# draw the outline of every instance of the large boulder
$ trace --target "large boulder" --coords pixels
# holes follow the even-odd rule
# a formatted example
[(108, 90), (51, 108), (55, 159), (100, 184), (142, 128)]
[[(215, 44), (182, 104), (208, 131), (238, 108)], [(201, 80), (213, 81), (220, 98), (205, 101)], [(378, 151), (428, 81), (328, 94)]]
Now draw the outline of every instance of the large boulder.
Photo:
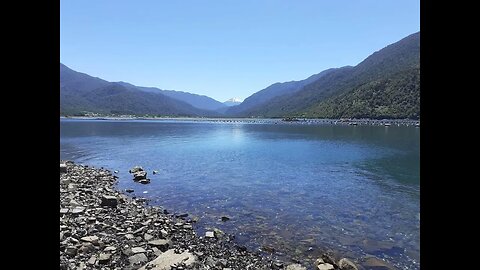
[(161, 254), (155, 259), (139, 269), (140, 270), (148, 270), (146, 269), (155, 270), (171, 270), (171, 265), (181, 263), (185, 264), (187, 266), (192, 265), (196, 260), (196, 256), (186, 251), (180, 254), (175, 254), (174, 249), (170, 249), (165, 252)]

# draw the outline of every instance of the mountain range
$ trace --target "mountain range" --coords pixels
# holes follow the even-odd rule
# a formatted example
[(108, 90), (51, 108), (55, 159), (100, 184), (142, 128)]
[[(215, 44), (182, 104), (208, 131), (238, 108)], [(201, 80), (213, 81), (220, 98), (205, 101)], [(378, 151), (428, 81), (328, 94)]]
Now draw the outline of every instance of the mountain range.
[(138, 87), (128, 83), (122, 82), (110, 82), (75, 71), (60, 63), (60, 112), (64, 115), (81, 115), (87, 112), (106, 114), (151, 115), (186, 116), (221, 116), (214, 110), (227, 106), (222, 103), (208, 97), (177, 91), (161, 90), (156, 88)]
[(126, 114), (137, 115), (177, 116), (244, 117), (307, 117), (330, 118), (407, 118), (418, 119), (420, 115), (420, 32), (417, 32), (372, 54), (357, 65), (328, 69), (299, 81), (292, 81), (273, 84), (255, 93), (240, 103), (239, 100), (232, 99), (223, 103), (209, 97), (181, 91), (166, 90), (150, 87), (137, 86), (124, 82), (110, 82), (75, 71), (60, 63), (60, 114), (65, 115), (81, 115), (88, 112), (110, 115)]

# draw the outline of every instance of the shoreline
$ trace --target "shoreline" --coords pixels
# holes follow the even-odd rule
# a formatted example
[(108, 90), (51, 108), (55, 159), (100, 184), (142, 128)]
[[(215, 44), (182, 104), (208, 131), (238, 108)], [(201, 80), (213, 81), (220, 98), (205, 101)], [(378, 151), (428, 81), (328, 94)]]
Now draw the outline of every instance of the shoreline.
[(363, 126), (383, 126), (387, 127), (392, 126), (409, 126), (420, 127), (420, 120), (406, 119), (329, 119), (307, 118), (283, 118), (285, 119), (277, 118), (238, 118), (230, 117), (232, 118), (209, 117), (138, 117), (130, 116), (120, 117), (104, 116), (106, 117), (98, 116), (60, 116), (60, 119), (85, 120), (128, 121), (134, 120), (155, 121), (199, 122), (214, 123), (234, 123), (257, 124), (289, 124), (312, 125), (321, 124)]
[(115, 184), (118, 178), (107, 169), (91, 167), (87, 165), (77, 165), (70, 161), (60, 161), (60, 269), (99, 269), (105, 267), (115, 269), (158, 269), (221, 269), (225, 270), (240, 269), (284, 269), (291, 270), (322, 269), (363, 269), (346, 258), (339, 259), (328, 253), (323, 254), (312, 266), (305, 262), (293, 261), (288, 262), (280, 260), (274, 253), (267, 255), (249, 250), (235, 242), (235, 236), (216, 230), (208, 232), (204, 235), (198, 235), (195, 230), (195, 219), (191, 219), (188, 214), (174, 214), (158, 206), (148, 206), (144, 198), (132, 197), (116, 189)]

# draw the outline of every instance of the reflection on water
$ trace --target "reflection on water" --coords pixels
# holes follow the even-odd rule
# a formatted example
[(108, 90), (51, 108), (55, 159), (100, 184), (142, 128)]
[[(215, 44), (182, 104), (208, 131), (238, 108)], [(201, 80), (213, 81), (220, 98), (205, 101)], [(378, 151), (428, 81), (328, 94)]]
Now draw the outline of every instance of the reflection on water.
[[(231, 124), (148, 121), (127, 121), (61, 120), (61, 158), (120, 171), (118, 187), (122, 189), (133, 188), (138, 196), (144, 196), (174, 212), (187, 212), (200, 218), (198, 225), (200, 231), (208, 227), (215, 227), (236, 235), (236, 240), (253, 248), (270, 246), (286, 257), (312, 261), (326, 248), (334, 250), (345, 256), (357, 258), (373, 255), (384, 259), (402, 269), (418, 269), (419, 264), (419, 129), (412, 127), (350, 126), (318, 125), (314, 126), (235, 123)], [(127, 171), (134, 165), (142, 165), (149, 173), (151, 184), (145, 185), (134, 183)], [(219, 221), (223, 215), (232, 218), (226, 222)], [(151, 170), (158, 170), (160, 174), (152, 175)]]

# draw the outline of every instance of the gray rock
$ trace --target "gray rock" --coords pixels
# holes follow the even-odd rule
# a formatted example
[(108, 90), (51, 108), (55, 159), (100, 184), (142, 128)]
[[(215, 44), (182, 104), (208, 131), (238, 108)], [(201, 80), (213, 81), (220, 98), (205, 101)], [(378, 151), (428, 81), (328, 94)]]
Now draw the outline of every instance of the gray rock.
[(74, 246), (70, 246), (65, 249), (65, 254), (66, 254), (70, 256), (75, 256), (77, 253), (77, 248), (73, 247)]
[(115, 252), (117, 248), (113, 246), (107, 246), (104, 250), (104, 252), (111, 252), (111, 251)]
[(117, 197), (113, 196), (105, 195), (103, 195), (101, 199), (101, 206), (103, 206), (116, 207), (118, 203)]
[(63, 163), (60, 163), (60, 173), (66, 173), (67, 171), (67, 165)]
[(85, 242), (89, 242), (93, 244), (94, 243), (98, 243), (99, 237), (95, 236), (84, 236), (86, 237), (81, 237), (83, 238), (79, 239)]
[(133, 168), (129, 170), (129, 173), (135, 173), (140, 171), (144, 171), (144, 169), (142, 167), (138, 166), (134, 166)]
[(222, 238), (225, 234), (223, 231), (217, 228), (214, 228), (214, 233), (216, 238)]
[(205, 233), (205, 237), (210, 238), (214, 238), (215, 236), (214, 232), (210, 231), (208, 231)]
[(139, 228), (133, 232), (132, 231), (132, 235), (133, 233), (134, 235), (139, 233), (143, 231), (148, 227), (145, 226), (143, 226)]
[(96, 256), (91, 256), (89, 260), (87, 262), (88, 264), (93, 265), (95, 264), (96, 260)]
[(332, 264), (328, 263), (323, 263), (325, 264), (321, 264), (317, 265), (317, 269), (320, 270), (329, 270), (334, 269), (334, 266)]
[(79, 206), (83, 206), (75, 200), (74, 201), (73, 199), (69, 201), (69, 205), (73, 207)]
[(68, 183), (67, 190), (70, 192), (72, 192), (76, 190), (77, 189), (77, 185), (72, 183), (70, 183), (69, 185)]
[(86, 266), (84, 262), (80, 262), (79, 266), (75, 269), (77, 270), (81, 270), (86, 269)]
[(69, 209), (67, 208), (61, 208), (60, 210), (60, 214), (64, 214), (68, 213)]
[(138, 182), (142, 184), (149, 184), (151, 182), (150, 179), (140, 179)]
[(144, 234), (144, 239), (145, 241), (149, 241), (153, 239), (154, 236), (147, 233)]
[(150, 245), (155, 246), (161, 249), (162, 250), (167, 250), (170, 244), (170, 242), (169, 240), (161, 239), (155, 239), (157, 240), (152, 240), (147, 243)]
[(132, 189), (127, 189), (125, 190), (127, 193), (131, 193), (135, 191)]
[(105, 264), (110, 260), (111, 254), (107, 253), (101, 253), (98, 258), (99, 265), (100, 264)]
[(343, 270), (358, 270), (357, 266), (353, 263), (353, 262), (346, 258), (342, 258), (338, 263), (339, 268)]
[(131, 265), (139, 265), (144, 263), (148, 261), (148, 259), (144, 253), (140, 253), (129, 257), (128, 259)]
[(196, 257), (192, 254), (186, 251), (182, 253), (178, 254), (175, 253), (174, 249), (170, 249), (165, 252), (161, 254), (154, 260), (148, 263), (144, 266), (138, 270), (171, 270), (171, 265), (183, 263), (186, 266), (190, 266), (196, 261)]
[(230, 220), (230, 218), (226, 216), (222, 216), (221, 219), (221, 221), (225, 222), (229, 220)]
[(336, 261), (334, 257), (331, 254), (327, 253), (323, 253), (321, 257), (325, 263), (329, 263), (333, 265), (335, 265), (335, 261)]
[(70, 213), (77, 214), (81, 213), (85, 211), (85, 207), (82, 207), (78, 206), (74, 208), (70, 211), (72, 212)]
[(307, 268), (299, 264), (291, 264), (287, 266), (286, 269), (287, 270), (307, 270)]
[(141, 253), (145, 253), (146, 251), (144, 248), (140, 247), (134, 247), (130, 250), (134, 253), (133, 254)]
[(153, 170), (153, 174), (158, 174), (158, 171), (157, 170)]
[(142, 179), (145, 179), (147, 175), (147, 172), (143, 171), (137, 171), (139, 172), (135, 172), (133, 175), (134, 179), (132, 180), (137, 181), (138, 181)]
[(92, 243), (88, 242), (85, 242), (78, 250), (79, 253), (88, 253), (94, 250), (95, 249)]
[(155, 247), (153, 247), (152, 250), (156, 256), (160, 256), (158, 255), (162, 254), (162, 251)]

